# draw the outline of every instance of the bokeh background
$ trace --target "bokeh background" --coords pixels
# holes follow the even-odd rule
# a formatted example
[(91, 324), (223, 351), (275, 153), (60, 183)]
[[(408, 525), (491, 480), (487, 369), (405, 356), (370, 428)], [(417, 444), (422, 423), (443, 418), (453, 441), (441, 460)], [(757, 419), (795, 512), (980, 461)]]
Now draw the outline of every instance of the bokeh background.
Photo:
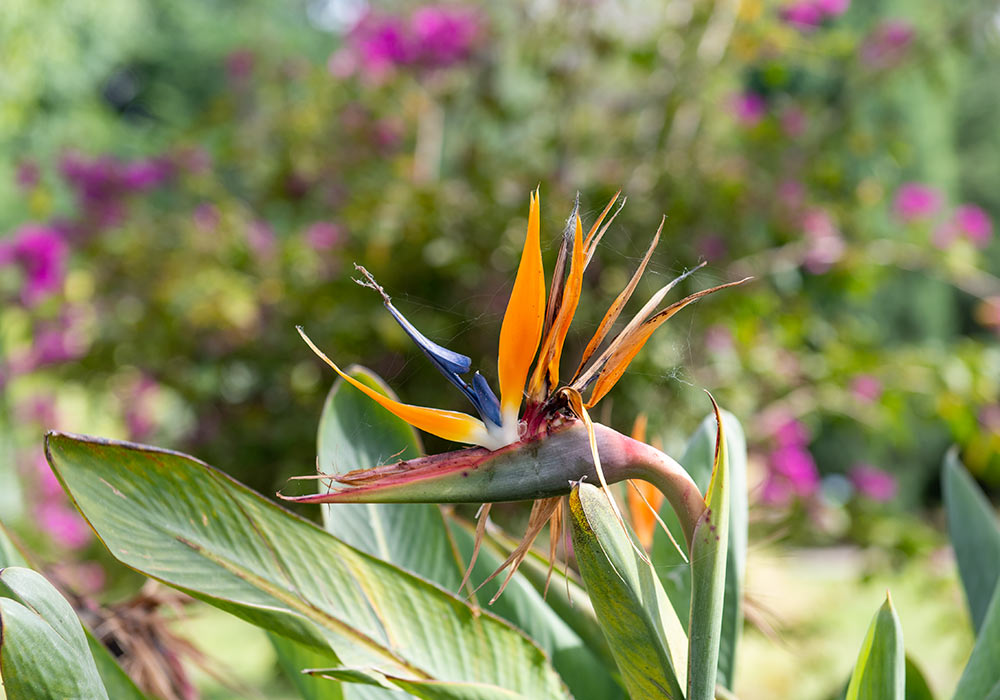
[[(899, 588), (906, 640), (940, 692), (949, 690), (971, 644), (940, 526), (938, 468), (950, 444), (989, 491), (1000, 489), (1000, 247), (995, 236), (1000, 207), (1000, 7), (994, 2), (802, 0), (527, 0), (433, 4), (355, 0), (5, 0), (0, 19), (0, 365), (0, 515), (75, 588), (100, 599), (119, 597), (137, 582), (108, 562), (55, 483), (40, 450), (40, 436), (48, 428), (101, 434), (187, 450), (267, 494), (315, 466), (315, 422), (332, 379), (293, 330), (300, 323), (341, 364), (364, 363), (382, 374), (406, 401), (465, 410), (460, 395), (438, 377), (370, 292), (351, 282), (354, 261), (371, 270), (404, 313), (430, 337), (469, 356), (493, 382), (498, 330), (523, 241), (529, 190), (540, 184), (545, 263), (551, 268), (561, 228), (578, 192), (587, 225), (619, 188), (628, 198), (588, 273), (567, 356), (574, 358), (638, 262), (664, 213), (664, 238), (634, 301), (703, 260), (709, 265), (683, 285), (687, 292), (752, 274), (753, 284), (711, 296), (677, 316), (647, 344), (598, 417), (624, 431), (643, 413), (653, 434), (674, 454), (707, 411), (705, 387), (745, 423), (751, 452), (751, 602), (756, 604), (738, 689), (744, 698), (786, 696), (796, 679), (809, 678), (808, 697), (825, 698), (838, 689), (886, 584)], [(232, 659), (228, 674), (279, 698), (264, 642)], [(214, 679), (197, 675), (205, 697), (231, 697)]]

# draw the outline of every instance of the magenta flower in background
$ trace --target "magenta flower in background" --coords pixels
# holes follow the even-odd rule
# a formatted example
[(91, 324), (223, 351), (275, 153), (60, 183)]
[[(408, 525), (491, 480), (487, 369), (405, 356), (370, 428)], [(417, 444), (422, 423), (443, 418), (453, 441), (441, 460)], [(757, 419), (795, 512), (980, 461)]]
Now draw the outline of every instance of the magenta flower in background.
[(781, 8), (779, 14), (782, 20), (789, 24), (796, 25), (798, 28), (811, 30), (820, 24), (825, 17), (815, 2), (808, 0), (792, 3)]
[(826, 272), (843, 257), (846, 247), (843, 238), (832, 217), (826, 210), (815, 208), (806, 211), (802, 218), (802, 227), (807, 245), (803, 259), (803, 265), (811, 274), (821, 274)]
[(982, 208), (972, 204), (962, 204), (956, 210), (953, 222), (958, 231), (977, 247), (985, 247), (989, 242), (993, 233), (993, 226), (991, 218)]
[(867, 464), (857, 464), (851, 470), (849, 476), (850, 481), (861, 496), (876, 502), (886, 502), (893, 499), (897, 490), (897, 483), (895, 478), (889, 473)]
[(794, 419), (790, 419), (783, 423), (775, 432), (774, 436), (779, 446), (801, 446), (807, 444), (809, 439), (809, 434), (805, 425), (800, 421)]
[(335, 224), (328, 222), (315, 222), (305, 231), (305, 239), (309, 246), (318, 252), (328, 251), (335, 247), (342, 241), (343, 235), (341, 229)]
[(850, 392), (856, 400), (862, 403), (872, 403), (879, 400), (883, 392), (883, 385), (881, 379), (869, 374), (857, 375), (851, 382), (850, 387)]
[(825, 17), (835, 17), (843, 15), (850, 8), (850, 0), (814, 0), (814, 4)]
[(872, 68), (880, 69), (888, 67), (898, 62), (905, 54), (915, 35), (915, 31), (912, 25), (905, 20), (897, 19), (890, 19), (876, 27), (863, 43), (860, 53), (862, 60)]
[(418, 61), (429, 67), (446, 67), (469, 57), (480, 34), (481, 24), (477, 13), (467, 8), (443, 5), (435, 5), (418, 8), (411, 17), (410, 26), (415, 42)]
[(165, 158), (154, 158), (124, 161), (112, 156), (102, 156), (95, 158), (88, 158), (77, 153), (68, 153), (61, 159), (60, 170), (65, 181), (75, 190), (79, 204), (89, 222), (98, 228), (108, 228), (121, 223), (125, 214), (125, 199), (127, 195), (146, 191), (162, 185), (173, 176), (175, 169), (172, 162)]
[(35, 506), (35, 513), (39, 527), (58, 544), (69, 549), (79, 549), (91, 541), (91, 531), (79, 514), (67, 504), (63, 490), (43, 454), (39, 453), (35, 462), (39, 501)]
[(768, 505), (781, 506), (787, 505), (795, 498), (805, 499), (814, 495), (818, 490), (820, 481), (817, 467), (814, 459), (808, 449), (809, 434), (805, 425), (798, 420), (790, 419), (779, 426), (775, 433), (776, 447), (770, 453), (767, 460), (768, 472), (761, 490), (761, 500)]
[(942, 196), (937, 189), (921, 183), (909, 182), (900, 186), (895, 197), (893, 206), (895, 214), (901, 221), (906, 222), (929, 218), (939, 211), (942, 201)]
[(40, 528), (58, 544), (69, 549), (79, 549), (87, 545), (91, 539), (91, 531), (78, 513), (65, 503), (56, 501), (39, 503), (34, 510)]
[(765, 99), (759, 94), (751, 92), (745, 92), (734, 97), (732, 104), (737, 121), (744, 126), (748, 127), (752, 127), (758, 124), (766, 114), (767, 106)]
[(385, 17), (370, 13), (357, 24), (348, 36), (348, 42), (358, 59), (358, 66), (361, 71), (369, 75), (378, 77), (400, 66), (409, 64), (414, 59), (414, 51), (404, 22), (396, 17)]
[(445, 68), (470, 58), (483, 32), (483, 24), (479, 14), (471, 8), (455, 5), (428, 5), (417, 9), (407, 18), (370, 12), (361, 19), (347, 35), (345, 47), (332, 55), (328, 64), (330, 72), (339, 77), (346, 77), (355, 72), (360, 72), (370, 78), (379, 79), (397, 69), (410, 66), (427, 69)]
[(247, 230), (247, 243), (254, 254), (261, 262), (272, 258), (276, 250), (277, 244), (275, 232), (269, 224), (262, 220), (254, 220), (249, 226)]
[(794, 26), (803, 31), (811, 31), (820, 25), (824, 20), (837, 17), (845, 13), (849, 7), (851, 0), (801, 0), (781, 7), (779, 15), (783, 21)]
[(168, 180), (173, 173), (173, 164), (163, 158), (149, 158), (121, 164), (119, 175), (121, 185), (123, 189), (135, 192), (140, 192), (159, 186)]
[(20, 267), (24, 278), (21, 290), (21, 298), (24, 304), (32, 306), (62, 287), (69, 248), (61, 232), (53, 227), (34, 224), (27, 224), (16, 231), (11, 238), (0, 242), (0, 267), (7, 265), (16, 265)]

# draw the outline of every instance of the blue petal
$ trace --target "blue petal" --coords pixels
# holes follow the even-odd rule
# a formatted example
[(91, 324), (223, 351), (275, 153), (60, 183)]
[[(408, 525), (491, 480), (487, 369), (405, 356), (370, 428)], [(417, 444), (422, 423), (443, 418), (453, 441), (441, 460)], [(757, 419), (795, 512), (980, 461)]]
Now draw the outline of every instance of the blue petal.
[(477, 399), (474, 403), (481, 416), (499, 427), (502, 422), (499, 400), (491, 389), (486, 379), (477, 371), (473, 377), (473, 389)]
[(383, 303), (399, 324), (408, 335), (444, 374), (465, 374), (471, 369), (471, 359), (466, 356), (443, 347), (427, 338), (408, 321), (386, 298)]

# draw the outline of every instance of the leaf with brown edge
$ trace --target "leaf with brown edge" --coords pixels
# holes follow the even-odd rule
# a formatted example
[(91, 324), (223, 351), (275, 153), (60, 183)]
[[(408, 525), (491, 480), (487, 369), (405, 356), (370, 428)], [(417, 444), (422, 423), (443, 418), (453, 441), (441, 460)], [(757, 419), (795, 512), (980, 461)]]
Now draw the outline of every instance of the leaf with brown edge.
[(50, 432), (46, 440), (48, 460), (72, 500), (114, 556), (127, 565), (256, 625), (317, 649), (332, 648), (343, 666), (370, 668), (395, 677), (491, 684), (537, 698), (566, 698), (566, 690), (543, 652), (521, 633), (486, 611), (475, 610), (452, 594), (394, 566), (348, 546), (320, 528), (288, 512), (225, 475), (186, 455), (144, 446)]

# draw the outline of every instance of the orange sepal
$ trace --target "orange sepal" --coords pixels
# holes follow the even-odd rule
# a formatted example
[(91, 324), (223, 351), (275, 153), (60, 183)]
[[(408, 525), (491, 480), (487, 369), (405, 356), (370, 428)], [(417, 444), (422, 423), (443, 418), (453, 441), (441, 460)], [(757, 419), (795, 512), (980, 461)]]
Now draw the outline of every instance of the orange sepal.
[(544, 378), (547, 374), (549, 387), (558, 386), (559, 366), (564, 342), (579, 302), (582, 289), (582, 280), (584, 269), (584, 251), (581, 219), (577, 215), (575, 219), (575, 234), (570, 269), (562, 295), (561, 303), (554, 322), (545, 338), (531, 381), (530, 394), (536, 395), (540, 394)]
[(453, 411), (423, 407), (402, 403), (382, 394), (358, 381), (343, 371), (316, 346), (299, 326), (298, 331), (310, 348), (345, 380), (402, 420), (416, 428), (450, 441), (491, 447), (491, 439), (483, 422), (469, 415)]
[(538, 348), (544, 322), (545, 304), (544, 276), (540, 245), (539, 195), (537, 189), (531, 197), (527, 233), (517, 274), (505, 314), (500, 334), (498, 353), (498, 374), (503, 420), (516, 419), (522, 399), (525, 383), (534, 357)]
[(656, 329), (675, 314), (688, 305), (707, 295), (725, 288), (742, 284), (752, 278), (745, 279), (721, 285), (700, 291), (672, 304), (654, 315), (630, 332), (626, 331), (613, 342), (608, 358), (601, 368), (586, 408), (592, 408), (610, 391), (620, 378), (636, 355), (642, 348)]

